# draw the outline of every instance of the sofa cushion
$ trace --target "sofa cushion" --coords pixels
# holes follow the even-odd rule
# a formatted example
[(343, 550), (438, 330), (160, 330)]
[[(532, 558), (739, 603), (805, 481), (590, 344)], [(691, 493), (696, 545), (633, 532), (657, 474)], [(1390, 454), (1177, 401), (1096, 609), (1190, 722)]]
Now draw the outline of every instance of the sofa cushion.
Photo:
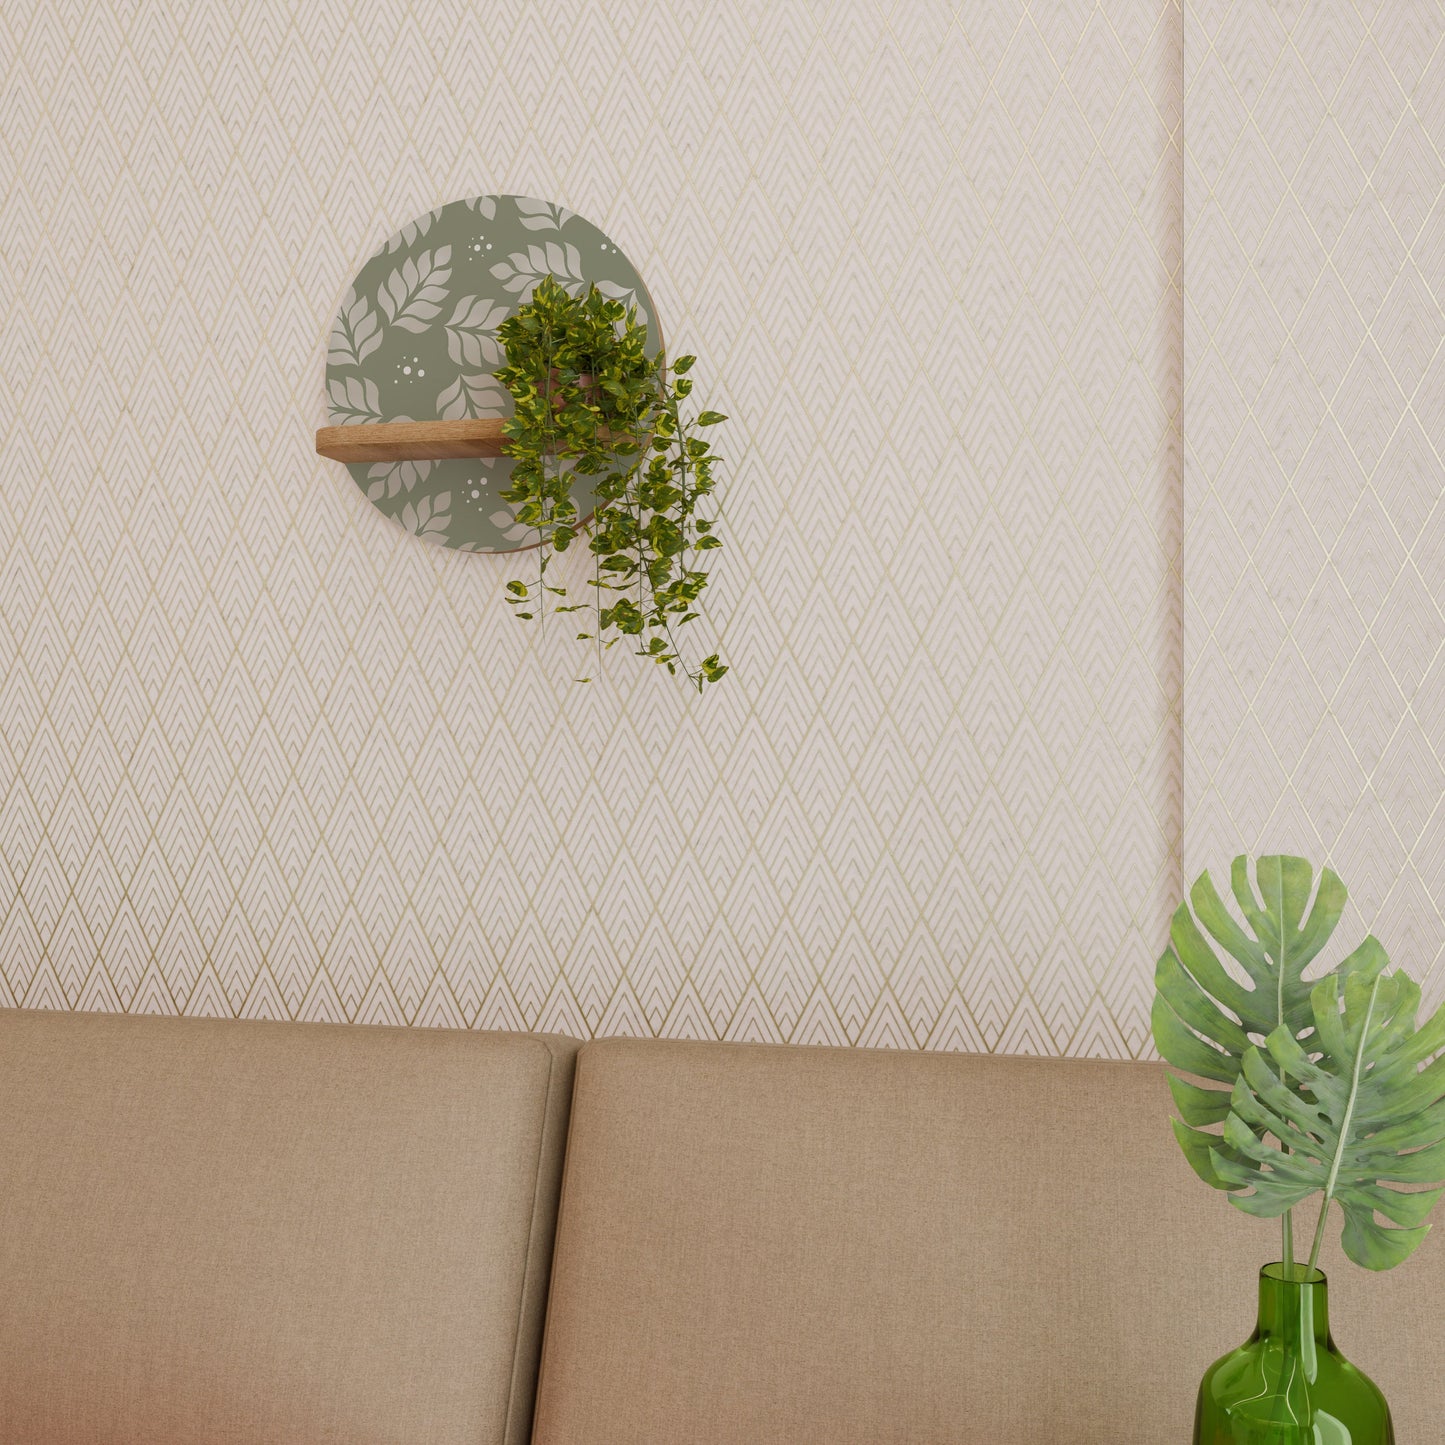
[(571, 1041), (505, 1034), (0, 1011), (0, 1438), (32, 1445), (318, 1445), (494, 1445), (520, 1445), (527, 1440), (574, 1049)]
[[(757, 1441), (1025, 1445), (1051, 1440), (1147, 1445), (1188, 1440), (1198, 1379), (1212, 1359), (1243, 1341), (1253, 1326), (1258, 1266), (1278, 1256), (1278, 1227), (1248, 1218), (1193, 1177), (1172, 1139), (1164, 1074), (1157, 1065), (714, 1044), (609, 1041), (585, 1046), (579, 1061), (536, 1419), (536, 1445), (756, 1445)], [(1330, 1249), (1335, 1332), (1342, 1348), (1388, 1392), (1402, 1440), (1438, 1439), (1445, 1347), (1436, 1301), (1445, 1293), (1445, 1250), (1435, 1235), (1393, 1276), (1375, 1277), (1341, 1261)]]

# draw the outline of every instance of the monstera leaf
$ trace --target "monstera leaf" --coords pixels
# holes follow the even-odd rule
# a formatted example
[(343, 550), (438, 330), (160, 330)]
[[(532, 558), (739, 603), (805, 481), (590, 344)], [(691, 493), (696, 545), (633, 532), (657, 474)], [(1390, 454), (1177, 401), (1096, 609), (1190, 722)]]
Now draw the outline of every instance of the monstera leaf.
[[(1313, 1028), (1309, 987), (1302, 974), (1333, 934), (1348, 895), (1342, 881), (1329, 869), (1322, 870), (1315, 890), (1313, 869), (1305, 859), (1277, 855), (1259, 858), (1255, 870), (1256, 893), (1246, 856), (1234, 859), (1231, 869), (1232, 894), (1248, 927), (1242, 927), (1220, 898), (1207, 872), (1200, 875), (1172, 918), (1170, 944), (1157, 964), (1152, 1026), (1155, 1043), (1166, 1062), (1205, 1083), (1170, 1076), (1169, 1083), (1181, 1119), (1174, 1121), (1175, 1134), (1190, 1164), (1205, 1182), (1220, 1190), (1232, 1187), (1219, 1171), (1218, 1159), (1233, 1157), (1233, 1147), (1212, 1130), (1229, 1116), (1233, 1089), (1250, 1048), (1281, 1029), (1297, 1039)], [(1247, 983), (1228, 970), (1215, 951), (1216, 944), (1237, 963)]]
[(1318, 1192), (1322, 1200), (1309, 1266), (1316, 1264), (1331, 1202), (1338, 1202), (1344, 1215), (1342, 1246), (1352, 1261), (1378, 1271), (1404, 1261), (1429, 1231), (1424, 1219), (1445, 1188), (1445, 1055), (1445, 1008), (1417, 1030), (1418, 986), (1402, 972), (1384, 973), (1388, 961), (1381, 945), (1370, 938), (1339, 970), (1315, 983), (1309, 998), (1314, 1035), (1302, 1046), (1292, 1023), (1279, 1024), (1263, 1045), (1246, 1048), (1214, 1165), (1239, 1208), (1257, 1216), (1278, 1217)]

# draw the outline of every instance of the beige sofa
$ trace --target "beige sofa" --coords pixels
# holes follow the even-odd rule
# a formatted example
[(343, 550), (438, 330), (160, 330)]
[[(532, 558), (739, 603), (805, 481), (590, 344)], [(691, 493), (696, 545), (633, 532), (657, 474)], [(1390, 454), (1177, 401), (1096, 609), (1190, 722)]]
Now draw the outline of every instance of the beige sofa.
[(436, 1031), (0, 1011), (0, 1445), (411, 1445), (523, 1445), (528, 1439), (575, 1043), (552, 1038)]
[[(1207, 1362), (1249, 1332), (1257, 1265), (1273, 1256), (1274, 1230), (1242, 1216), (1192, 1178), (1170, 1138), (1162, 1073), (1155, 1065), (609, 1040), (576, 1048), (568, 1041), (518, 1036), (0, 1012), (0, 1441), (30, 1444), (516, 1445), (530, 1436), (541, 1445), (754, 1445), (761, 1441), (1157, 1445), (1188, 1441), (1194, 1388)], [(1439, 1441), (1445, 1394), (1445, 1239), (1436, 1233), (1401, 1270), (1376, 1278), (1331, 1258), (1334, 1327), (1341, 1346), (1387, 1390), (1402, 1445)], [(549, 1257), (552, 1278), (539, 1376), (540, 1316)]]

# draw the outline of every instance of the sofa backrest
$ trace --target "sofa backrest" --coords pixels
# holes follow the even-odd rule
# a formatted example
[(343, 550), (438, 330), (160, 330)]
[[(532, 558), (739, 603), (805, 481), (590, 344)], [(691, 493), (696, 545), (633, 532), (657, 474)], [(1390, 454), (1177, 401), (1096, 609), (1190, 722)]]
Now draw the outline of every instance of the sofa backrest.
[[(1197, 1382), (1211, 1360), (1243, 1341), (1253, 1327), (1258, 1266), (1278, 1257), (1278, 1227), (1248, 1218), (1193, 1177), (1171, 1137), (1165, 1075), (1157, 1065), (714, 1044), (610, 1041), (586, 1045), (579, 1060), (534, 1436), (537, 1445), (754, 1445), (758, 1442), (1033, 1445), (1044, 1440), (1162, 1445), (1189, 1440)], [(1332, 1317), (1341, 1348), (1386, 1390), (1402, 1442), (1436, 1440), (1445, 1394), (1445, 1243), (1439, 1230), (1395, 1273), (1377, 1277), (1340, 1261), (1331, 1226)]]
[(410, 1445), (521, 1445), (527, 1441), (575, 1044), (565, 1040), (502, 1034), (0, 1011), (0, 1440), (36, 1445)]

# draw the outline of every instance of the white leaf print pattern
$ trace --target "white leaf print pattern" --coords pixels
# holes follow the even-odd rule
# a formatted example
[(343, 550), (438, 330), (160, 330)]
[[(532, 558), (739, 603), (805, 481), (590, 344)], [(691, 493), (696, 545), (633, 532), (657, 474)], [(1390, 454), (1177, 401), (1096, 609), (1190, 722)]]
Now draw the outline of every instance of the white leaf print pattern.
[(415, 504), (408, 503), (401, 512), (399, 519), (403, 527), (413, 535), (437, 542), (443, 542), (450, 525), (450, 492), (442, 492), (432, 498), (420, 497)]
[(495, 305), (489, 298), (468, 295), (460, 300), (450, 321), (446, 322), (448, 353), (455, 364), (472, 368), (493, 367), (501, 363), (503, 351), (495, 332), (508, 313), (506, 306)]
[(355, 377), (333, 379), (329, 382), (330, 416), (333, 423), (343, 425), (383, 422), (378, 389), (374, 381)]
[(412, 333), (424, 332), (439, 313), (446, 298), (450, 273), (451, 246), (447, 245), (414, 258), (409, 257), (394, 269), (378, 293), (377, 302), (388, 322)]
[(353, 287), (348, 290), (334, 323), (329, 341), (328, 364), (357, 366), (381, 344), (381, 329), (374, 312), (365, 297), (358, 295)]
[(494, 219), (496, 212), (496, 198), (491, 195), (468, 197), (463, 203), (469, 208), (485, 219)]
[(404, 490), (409, 492), (429, 475), (435, 464), (432, 460), (407, 459), (393, 463), (377, 463), (368, 470), (367, 498), (374, 502), (384, 498), (393, 498)]
[(561, 205), (520, 196), (517, 200), (517, 209), (523, 225), (530, 230), (560, 230), (564, 224), (574, 213)]
[(535, 534), (535, 530), (517, 522), (514, 514), (507, 510), (497, 510), (490, 515), (489, 520), (498, 530), (504, 539), (510, 542), (520, 542)]
[(452, 420), (499, 414), (503, 411), (508, 395), (505, 389), (492, 375), (485, 373), (471, 375), (463, 373), (455, 382), (440, 393), (437, 404), (439, 419)]
[(520, 300), (525, 300), (539, 281), (546, 275), (553, 275), (571, 293), (578, 294), (587, 287), (581, 268), (581, 256), (576, 246), (553, 241), (529, 246), (524, 252), (516, 252), (491, 267), (492, 274), (498, 278), (509, 292), (517, 293)]
[(385, 248), (386, 254), (392, 254), (399, 250), (408, 248), (429, 232), (432, 226), (442, 213), (443, 207), (439, 207), (407, 223), (387, 241)]

